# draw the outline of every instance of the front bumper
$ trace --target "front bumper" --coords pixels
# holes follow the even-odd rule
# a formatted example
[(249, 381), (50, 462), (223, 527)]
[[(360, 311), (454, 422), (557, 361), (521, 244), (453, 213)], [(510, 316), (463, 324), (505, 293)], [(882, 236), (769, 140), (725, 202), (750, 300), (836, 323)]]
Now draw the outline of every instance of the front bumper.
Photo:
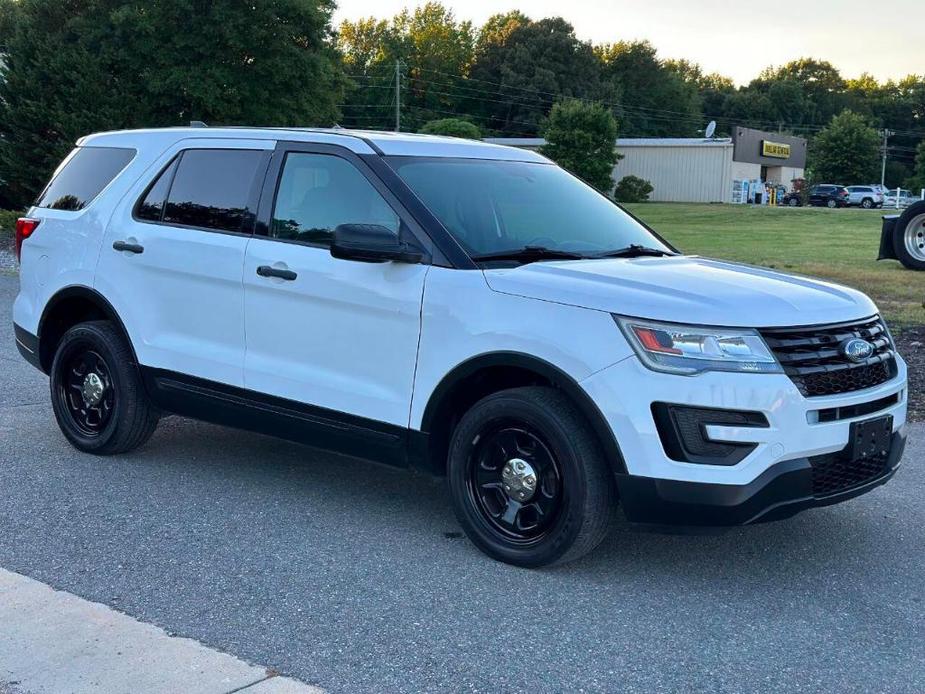
[[(697, 525), (735, 525), (789, 516), (804, 508), (834, 503), (863, 493), (889, 480), (898, 465), (904, 448), (907, 401), (907, 368), (897, 355), (897, 376), (880, 386), (834, 396), (804, 397), (787, 375), (710, 373), (689, 377), (657, 373), (647, 369), (633, 356), (583, 380), (580, 384), (599, 407), (620, 446), (624, 469), (617, 471), (617, 484), (628, 520), (643, 523)], [(706, 426), (706, 433), (711, 441), (754, 444), (753, 449), (735, 465), (694, 464), (673, 459), (666, 453), (653, 416), (652, 404), (659, 402), (694, 407), (756, 412), (766, 416), (768, 427)], [(890, 415), (893, 419), (891, 447), (884, 473), (827, 497), (813, 496), (813, 462), (825, 456), (835, 456), (847, 449), (852, 423)], [(836, 409), (840, 418), (832, 421), (821, 416)]]
[(888, 481), (898, 469), (905, 446), (906, 436), (904, 428), (892, 435), (890, 452), (883, 474), (856, 486), (825, 496), (814, 496), (812, 465), (808, 458), (783, 461), (769, 468), (756, 479), (746, 485), (733, 485), (687, 482), (621, 474), (616, 477), (625, 515), (630, 522), (660, 526), (732, 526), (777, 520), (789, 517), (807, 508), (834, 504), (863, 494)]

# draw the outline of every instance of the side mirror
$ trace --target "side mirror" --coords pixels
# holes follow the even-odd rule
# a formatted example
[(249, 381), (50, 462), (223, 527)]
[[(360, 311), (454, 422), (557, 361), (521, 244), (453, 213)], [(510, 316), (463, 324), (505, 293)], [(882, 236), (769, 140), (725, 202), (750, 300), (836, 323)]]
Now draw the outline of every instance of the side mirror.
[(330, 252), (334, 258), (364, 262), (383, 262), (392, 261), (406, 263), (419, 263), (425, 254), (418, 246), (400, 240), (399, 236), (384, 226), (372, 224), (341, 224), (334, 229)]

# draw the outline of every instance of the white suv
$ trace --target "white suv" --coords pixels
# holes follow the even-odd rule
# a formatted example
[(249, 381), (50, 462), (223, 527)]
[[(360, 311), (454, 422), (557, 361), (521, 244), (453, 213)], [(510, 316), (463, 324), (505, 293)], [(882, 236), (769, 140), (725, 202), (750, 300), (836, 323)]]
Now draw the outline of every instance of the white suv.
[(872, 300), (851, 289), (767, 270), (681, 254), (635, 217), (536, 153), (459, 139), (343, 130), (183, 128), (98, 134), (82, 139), (17, 228), (22, 286), (14, 307), (15, 334), (22, 356), (49, 375), (54, 412), (63, 433), (80, 451), (120, 454), (146, 442), (162, 413), (174, 413), (272, 434), (362, 457), (446, 476), (458, 520), (476, 546), (497, 559), (527, 567), (566, 561), (589, 551), (603, 538), (618, 500), (629, 522), (653, 525), (733, 525), (769, 520), (862, 494), (892, 477), (905, 443), (906, 369)]

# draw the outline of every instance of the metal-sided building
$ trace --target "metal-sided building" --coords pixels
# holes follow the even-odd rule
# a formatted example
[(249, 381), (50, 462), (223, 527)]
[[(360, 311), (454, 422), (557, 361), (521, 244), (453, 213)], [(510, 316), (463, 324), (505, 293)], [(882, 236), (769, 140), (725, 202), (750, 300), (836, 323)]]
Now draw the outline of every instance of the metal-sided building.
[[(649, 200), (680, 202), (732, 202), (737, 181), (760, 181), (783, 185), (790, 189), (792, 180), (803, 177), (806, 158), (806, 140), (781, 134), (736, 127), (731, 138), (619, 138), (615, 146), (622, 157), (614, 169), (613, 176), (615, 182), (630, 174), (649, 181), (654, 189)], [(541, 138), (489, 138), (489, 142), (538, 150), (546, 141)]]

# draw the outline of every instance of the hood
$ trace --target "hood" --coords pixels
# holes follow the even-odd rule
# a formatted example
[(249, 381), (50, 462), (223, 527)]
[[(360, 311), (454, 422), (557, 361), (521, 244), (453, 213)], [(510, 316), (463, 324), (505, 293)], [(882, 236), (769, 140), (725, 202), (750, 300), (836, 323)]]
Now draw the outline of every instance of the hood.
[(491, 269), (484, 272), (489, 287), (498, 292), (615, 313), (627, 316), (672, 322), (731, 327), (780, 327), (833, 323), (864, 318), (877, 312), (876, 306), (867, 296), (857, 291), (823, 281), (789, 275), (762, 268), (691, 256), (671, 256), (627, 259), (537, 262), (510, 269)]

